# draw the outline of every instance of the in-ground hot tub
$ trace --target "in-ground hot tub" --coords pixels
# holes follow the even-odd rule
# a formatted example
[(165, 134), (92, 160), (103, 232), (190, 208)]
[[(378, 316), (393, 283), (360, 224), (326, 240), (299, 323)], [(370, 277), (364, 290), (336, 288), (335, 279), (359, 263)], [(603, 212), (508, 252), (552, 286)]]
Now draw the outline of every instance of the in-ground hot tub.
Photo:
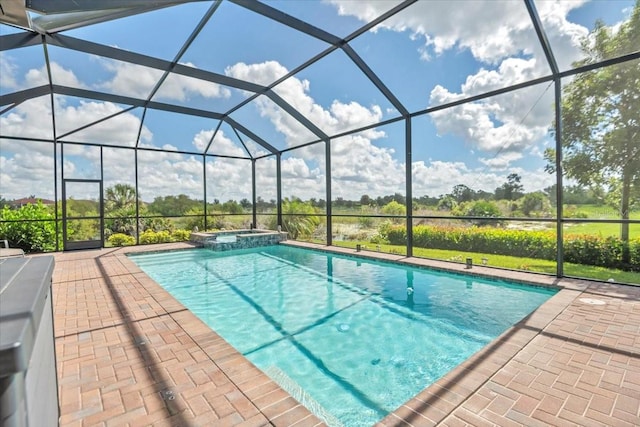
[(287, 233), (269, 230), (253, 229), (241, 229), (239, 230), (228, 230), (212, 232), (195, 232), (191, 233), (191, 242), (198, 244), (216, 251), (223, 251), (237, 249), (244, 249), (278, 244), (281, 241), (287, 240)]

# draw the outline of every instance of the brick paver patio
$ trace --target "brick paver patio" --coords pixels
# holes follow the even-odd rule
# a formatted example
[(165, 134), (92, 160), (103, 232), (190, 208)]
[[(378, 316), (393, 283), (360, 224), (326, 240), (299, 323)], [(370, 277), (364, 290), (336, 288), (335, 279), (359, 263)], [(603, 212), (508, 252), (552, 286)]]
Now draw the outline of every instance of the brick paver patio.
[[(307, 426), (322, 425), (320, 421), (145, 275), (126, 257), (124, 252), (188, 248), (188, 243), (119, 249), (110, 249), (55, 254), (54, 291), (55, 330), (62, 426)], [(562, 290), (529, 316), (446, 376), (381, 421), (379, 426), (550, 426), (640, 426), (640, 287), (557, 279), (546, 276), (473, 267), (476, 274), (502, 275), (512, 279), (562, 286)], [(464, 270), (463, 266), (375, 253), (364, 254), (437, 267)], [(331, 248), (353, 254), (353, 250)]]

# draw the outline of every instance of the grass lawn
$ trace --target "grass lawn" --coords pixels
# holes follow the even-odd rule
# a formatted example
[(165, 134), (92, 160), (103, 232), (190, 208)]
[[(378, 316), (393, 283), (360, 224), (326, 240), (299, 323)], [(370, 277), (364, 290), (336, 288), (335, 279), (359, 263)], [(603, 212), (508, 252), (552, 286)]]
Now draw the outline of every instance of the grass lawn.
[[(596, 223), (570, 223), (565, 225), (565, 232), (569, 234), (589, 234), (607, 236), (620, 236), (621, 229), (620, 224)], [(600, 219), (613, 220), (620, 219), (620, 214), (614, 209), (607, 206), (591, 205), (572, 205), (569, 210), (574, 210), (578, 213), (585, 214), (586, 216), (585, 220), (592, 219)], [(634, 224), (630, 224), (630, 237), (635, 238), (640, 237), (640, 225)], [(640, 220), (640, 211), (635, 210), (629, 213), (630, 219), (636, 220)]]
[[(588, 223), (576, 223), (566, 224), (564, 229), (566, 234), (584, 234), (608, 236), (612, 236), (619, 237), (621, 232), (621, 228), (620, 224), (600, 223), (595, 223), (592, 222)], [(629, 228), (630, 238), (636, 238), (640, 237), (640, 224), (631, 224)]]
[[(556, 262), (548, 260), (471, 252), (435, 249), (414, 248), (414, 256), (418, 257), (464, 263), (467, 257), (473, 258), (475, 264), (481, 264), (482, 258), (488, 258), (487, 266), (494, 267), (552, 274), (556, 274)], [(564, 263), (564, 269), (565, 275), (606, 281), (612, 277), (616, 282), (640, 285), (640, 273), (623, 271), (619, 270), (587, 265)], [(406, 254), (405, 247), (385, 244), (376, 245), (366, 241), (334, 241), (333, 244), (337, 246), (355, 248), (357, 244), (365, 245), (367, 250), (377, 250), (376, 246), (380, 246), (380, 251), (388, 253)]]

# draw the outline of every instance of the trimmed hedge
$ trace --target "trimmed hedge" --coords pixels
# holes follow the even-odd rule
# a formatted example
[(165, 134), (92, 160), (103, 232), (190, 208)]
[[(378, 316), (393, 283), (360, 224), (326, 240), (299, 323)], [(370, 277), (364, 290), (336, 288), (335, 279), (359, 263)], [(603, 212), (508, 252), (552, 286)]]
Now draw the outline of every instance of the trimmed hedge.
[[(557, 251), (555, 233), (546, 231), (509, 230), (497, 228), (473, 227), (468, 228), (439, 226), (418, 225), (413, 228), (413, 243), (415, 247), (451, 250), (455, 250), (522, 257), (555, 260)], [(635, 271), (640, 271), (640, 238), (632, 239), (627, 246), (619, 238), (610, 236), (606, 237), (580, 234), (581, 235), (566, 235), (564, 239), (564, 258), (566, 262)], [(386, 225), (380, 229), (381, 236), (393, 245), (406, 245), (407, 238), (405, 225)], [(630, 263), (623, 263), (623, 254), (626, 246), (630, 254)]]
[(175, 230), (171, 232), (167, 230), (155, 231), (148, 229), (143, 232), (140, 236), (140, 244), (147, 244), (162, 243), (177, 242), (189, 240), (191, 232), (187, 230)]
[(115, 247), (130, 246), (135, 245), (136, 241), (134, 237), (123, 233), (115, 233), (110, 236), (107, 240), (110, 245)]

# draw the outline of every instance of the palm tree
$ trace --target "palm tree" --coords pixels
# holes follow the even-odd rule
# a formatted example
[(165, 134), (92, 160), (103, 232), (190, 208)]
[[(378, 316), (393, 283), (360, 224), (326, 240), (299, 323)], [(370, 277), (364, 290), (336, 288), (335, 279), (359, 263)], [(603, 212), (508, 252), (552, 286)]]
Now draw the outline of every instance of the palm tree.
[(126, 184), (116, 184), (112, 187), (107, 188), (105, 195), (105, 211), (113, 211), (123, 209), (127, 209), (135, 205), (136, 201), (136, 191), (133, 186)]
[(127, 184), (117, 184), (106, 189), (104, 198), (105, 202), (104, 210), (105, 210), (105, 219), (105, 232), (108, 236), (113, 233), (122, 233), (135, 236), (137, 231), (136, 224), (136, 205), (137, 195), (134, 187)]

